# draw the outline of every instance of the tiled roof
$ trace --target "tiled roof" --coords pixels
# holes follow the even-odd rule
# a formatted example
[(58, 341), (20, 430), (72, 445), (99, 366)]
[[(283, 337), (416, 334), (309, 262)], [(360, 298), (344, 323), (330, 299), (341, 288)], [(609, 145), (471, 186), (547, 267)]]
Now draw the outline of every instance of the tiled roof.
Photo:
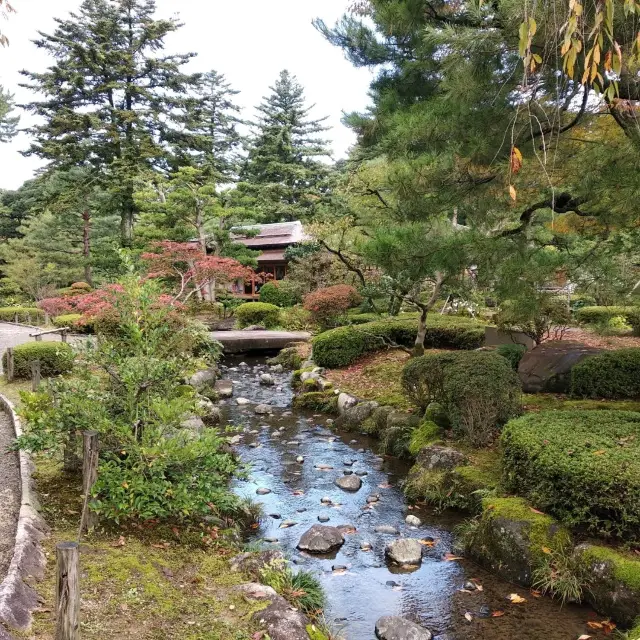
[[(232, 239), (248, 247), (273, 246), (286, 246), (300, 242), (306, 239), (301, 222), (296, 221), (292, 222), (268, 224), (262, 225), (254, 225), (232, 228)], [(249, 237), (241, 232), (252, 231), (257, 230), (259, 234)]]

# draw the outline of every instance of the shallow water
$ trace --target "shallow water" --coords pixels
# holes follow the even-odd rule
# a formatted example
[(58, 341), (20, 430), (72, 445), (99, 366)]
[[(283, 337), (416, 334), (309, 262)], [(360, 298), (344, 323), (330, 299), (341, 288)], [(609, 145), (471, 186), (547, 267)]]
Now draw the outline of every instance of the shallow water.
[[(320, 577), (328, 599), (325, 616), (334, 629), (340, 629), (345, 640), (375, 640), (374, 623), (382, 615), (404, 615), (431, 630), (437, 640), (576, 640), (584, 633), (595, 639), (603, 637), (588, 627), (586, 622), (601, 619), (588, 608), (573, 606), (562, 607), (548, 598), (536, 598), (527, 590), (499, 580), (467, 559), (448, 561), (443, 558), (453, 550), (453, 528), (462, 520), (458, 514), (437, 515), (425, 510), (409, 510), (400, 486), (409, 468), (396, 458), (376, 456), (377, 441), (363, 436), (331, 430), (326, 424), (327, 417), (291, 409), (290, 374), (274, 375), (278, 384), (273, 387), (259, 386), (259, 374), (268, 370), (262, 358), (227, 358), (223, 377), (234, 380), (234, 398), (223, 405), (229, 423), (245, 429), (238, 451), (250, 468), (249, 480), (236, 481), (235, 491), (263, 503), (266, 518), (253, 539), (277, 538), (277, 542), (263, 542), (265, 548), (279, 547), (291, 560)], [(433, 548), (426, 548), (421, 567), (412, 572), (401, 572), (385, 564), (384, 547), (398, 536), (374, 533), (374, 527), (384, 524), (395, 526), (403, 537), (435, 539)], [(329, 526), (352, 525), (356, 530), (337, 553), (327, 557), (308, 556), (295, 549), (302, 534), (318, 521), (318, 515), (329, 516)], [(333, 483), (345, 470), (368, 472), (358, 493), (344, 492)], [(273, 416), (256, 416), (252, 408), (260, 402), (273, 406)], [(424, 522), (420, 528), (410, 528), (403, 520), (411, 512)], [(482, 591), (460, 591), (471, 578), (482, 586)], [(515, 592), (527, 600), (521, 604), (512, 604), (505, 598)], [(380, 501), (367, 507), (367, 496), (378, 493)], [(320, 503), (325, 495), (340, 506), (327, 506)], [(237, 397), (249, 398), (251, 405), (237, 406)], [(255, 495), (258, 488), (269, 488), (273, 492), (264, 496)], [(334, 468), (323, 472), (313, 467), (320, 463)], [(297, 523), (294, 527), (279, 528), (286, 519)], [(360, 547), (366, 540), (373, 550), (364, 552)], [(332, 571), (333, 566), (345, 566), (346, 570)], [(301, 454), (305, 460), (301, 465), (295, 461)], [(345, 459), (354, 461), (350, 467), (344, 464)], [(498, 617), (491, 617), (493, 612), (505, 612)]]

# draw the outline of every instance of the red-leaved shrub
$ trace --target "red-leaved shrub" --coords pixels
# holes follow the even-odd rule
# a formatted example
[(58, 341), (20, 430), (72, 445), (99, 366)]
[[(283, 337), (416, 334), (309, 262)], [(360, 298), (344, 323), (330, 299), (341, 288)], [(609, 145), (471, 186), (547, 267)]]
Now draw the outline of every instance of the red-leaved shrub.
[(311, 313), (314, 320), (323, 326), (332, 326), (336, 324), (341, 317), (345, 314), (347, 310), (361, 303), (362, 299), (354, 287), (349, 285), (336, 285), (330, 287), (319, 289), (305, 296), (304, 301), (304, 308)]

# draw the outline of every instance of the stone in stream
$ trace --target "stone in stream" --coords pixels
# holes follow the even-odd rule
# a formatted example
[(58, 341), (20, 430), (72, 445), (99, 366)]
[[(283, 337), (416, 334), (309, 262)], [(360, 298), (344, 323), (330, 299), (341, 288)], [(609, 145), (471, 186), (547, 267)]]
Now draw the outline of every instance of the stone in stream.
[(359, 490), (362, 485), (362, 480), (358, 476), (352, 475), (346, 475), (348, 476), (343, 476), (335, 480), (335, 484), (342, 489), (346, 491), (355, 492)]
[(343, 471), (343, 475), (348, 476), (353, 474), (353, 471), (349, 469), (350, 470), (345, 470)]
[(375, 631), (376, 637), (380, 640), (432, 640), (433, 636), (430, 631), (416, 624), (405, 618), (398, 616), (383, 616), (375, 623)]
[(244, 406), (250, 404), (250, 401), (247, 399), (243, 397), (238, 397), (236, 400), (237, 405), (242, 406)]
[(270, 374), (265, 373), (265, 374), (260, 375), (259, 381), (260, 385), (267, 386), (272, 386), (275, 384), (275, 380), (273, 376)]
[(279, 539), (274, 537), (267, 537), (263, 538), (264, 542), (270, 543), (274, 544), (279, 542)]
[(268, 514), (270, 517), (274, 519), (281, 519), (281, 514), (275, 513)]
[(319, 515), (317, 518), (320, 523), (325, 523), (329, 521), (330, 521), (330, 517), (326, 515)]
[(368, 472), (364, 470), (358, 470), (354, 473), (358, 476), (363, 477), (368, 475)]
[(337, 528), (323, 525), (313, 525), (308, 531), (303, 534), (298, 544), (298, 549), (312, 553), (327, 553), (344, 545), (344, 538), (341, 532)]
[(296, 461), (296, 462), (300, 464), (304, 463), (305, 460), (303, 456), (299, 455), (301, 456), (297, 456)]
[(334, 468), (330, 465), (324, 464), (317, 464), (313, 467), (318, 470), (325, 471), (331, 470)]
[(267, 495), (271, 493), (272, 491), (271, 489), (265, 488), (259, 488), (256, 490), (256, 494), (261, 495)]
[(248, 446), (251, 448), (257, 448), (261, 445), (259, 443), (253, 442), (251, 444), (250, 442)]
[(422, 561), (422, 546), (418, 540), (412, 539), (399, 539), (388, 544), (385, 550), (386, 557), (392, 562), (398, 565), (410, 565), (419, 566)]
[(406, 524), (416, 527), (420, 527), (422, 523), (420, 519), (417, 517), (413, 515), (408, 515), (405, 520)]
[(321, 499), (321, 503), (324, 504), (332, 504), (332, 499), (329, 497), (324, 497), (322, 498)]
[(351, 466), (354, 464), (355, 460), (349, 459), (344, 459), (343, 462), (345, 466)]
[(374, 503), (379, 502), (380, 498), (378, 494), (374, 494), (367, 497), (366, 502), (370, 504)]
[(374, 531), (377, 533), (392, 535), (399, 535), (399, 531), (397, 528), (390, 525), (380, 525), (375, 527)]
[(282, 364), (279, 364), (272, 366), (271, 369), (274, 373), (280, 374), (284, 372), (284, 368)]
[(233, 382), (230, 380), (219, 380), (215, 382), (214, 388), (220, 398), (231, 398), (233, 395)]
[(270, 413), (271, 413), (271, 407), (265, 404), (258, 404), (254, 409), (254, 413), (257, 415), (266, 415)]
[(361, 543), (360, 548), (363, 551), (370, 551), (372, 550), (372, 546), (369, 542), (365, 541)]

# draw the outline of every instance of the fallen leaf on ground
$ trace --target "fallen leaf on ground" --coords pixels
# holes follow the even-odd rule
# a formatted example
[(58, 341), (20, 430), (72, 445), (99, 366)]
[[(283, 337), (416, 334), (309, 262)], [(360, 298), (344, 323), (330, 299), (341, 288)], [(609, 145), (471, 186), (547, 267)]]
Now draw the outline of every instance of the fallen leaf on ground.
[(474, 621), (473, 620), (473, 617), (471, 613), (470, 612), (466, 612), (464, 615), (465, 619), (470, 622)]
[(165, 549), (169, 547), (170, 546), (169, 543), (162, 543), (160, 544), (152, 544), (151, 546), (154, 548), (161, 549)]
[(455, 561), (464, 559), (464, 558), (460, 556), (456, 556), (450, 553), (446, 553), (443, 559), (446, 561)]
[(497, 610), (492, 612), (491, 617), (496, 618), (501, 617), (505, 615), (505, 612), (501, 610)]
[(540, 598), (542, 597), (542, 593), (539, 591), (535, 590), (531, 589), (533, 590), (530, 590), (530, 594), (535, 598)]
[(602, 629), (603, 627), (602, 623), (594, 621), (589, 621), (588, 623), (587, 621), (587, 626), (592, 629)]
[(126, 542), (125, 538), (124, 536), (120, 536), (117, 542), (113, 543), (112, 547), (120, 547), (125, 546)]
[(544, 553), (548, 555), (552, 553), (552, 551), (549, 547), (543, 546), (541, 548), (543, 552)]
[(526, 602), (525, 598), (516, 593), (511, 593), (507, 598), (511, 603), (516, 604), (520, 604)]
[(593, 455), (602, 455), (606, 453), (606, 450), (598, 450), (593, 453)]
[(592, 636), (586, 634), (582, 634), (578, 639), (579, 640), (588, 640), (592, 638)]

